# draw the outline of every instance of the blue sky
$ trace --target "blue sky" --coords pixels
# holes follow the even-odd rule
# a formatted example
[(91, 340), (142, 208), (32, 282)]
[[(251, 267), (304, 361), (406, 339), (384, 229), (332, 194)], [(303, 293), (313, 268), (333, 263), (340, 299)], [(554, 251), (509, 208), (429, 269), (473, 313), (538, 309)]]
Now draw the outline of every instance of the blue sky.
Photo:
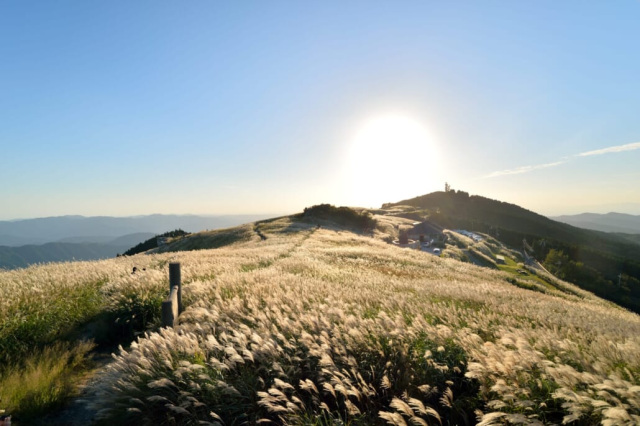
[(552, 1), (402, 2), (294, 2), (140, 1), (136, 2), (20, 1), (0, 2), (0, 219), (76, 214), (116, 216), (153, 213), (291, 213), (318, 202), (367, 207), (443, 189), (445, 180), (457, 189), (513, 203), (544, 214), (617, 211), (640, 214), (640, 54), (640, 2)]

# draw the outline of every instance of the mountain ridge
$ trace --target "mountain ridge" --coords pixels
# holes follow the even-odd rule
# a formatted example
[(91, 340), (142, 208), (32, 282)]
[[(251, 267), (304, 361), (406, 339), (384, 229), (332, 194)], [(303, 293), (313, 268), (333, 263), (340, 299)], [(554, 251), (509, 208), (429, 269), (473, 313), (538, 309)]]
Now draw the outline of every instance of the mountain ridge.
[(605, 214), (589, 213), (584, 213), (573, 215), (563, 215), (550, 217), (551, 219), (585, 229), (595, 230), (605, 232), (635, 234), (640, 234), (640, 215), (633, 215), (624, 213), (610, 212)]
[(35, 245), (58, 241), (68, 238), (91, 237), (111, 237), (115, 238), (139, 232), (144, 232), (157, 234), (172, 229), (184, 229), (190, 232), (227, 227), (270, 217), (265, 214), (204, 216), (192, 215), (168, 215), (154, 214), (152, 215), (123, 217), (101, 216), (86, 216), (73, 215), (6, 221), (0, 221), (0, 246), (10, 246), (14, 247), (31, 244)]
[(11, 269), (24, 268), (36, 264), (55, 262), (82, 261), (107, 259), (114, 257), (128, 248), (129, 244), (115, 245), (92, 243), (67, 243), (51, 242), (40, 245), (27, 245), (15, 247), (0, 246), (0, 269)]

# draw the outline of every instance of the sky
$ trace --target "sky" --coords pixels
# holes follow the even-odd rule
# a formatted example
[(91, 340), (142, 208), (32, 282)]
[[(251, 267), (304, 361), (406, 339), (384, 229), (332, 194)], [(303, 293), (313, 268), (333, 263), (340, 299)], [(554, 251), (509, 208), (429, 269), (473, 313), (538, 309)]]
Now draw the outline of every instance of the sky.
[(294, 213), (317, 203), (372, 207), (444, 189), (445, 181), (455, 189), (519, 205), (545, 215), (616, 211), (640, 215), (640, 1), (348, 1), (234, 1), (31, 1), (3, 0), (0, 6), (0, 220), (74, 214), (124, 216), (156, 213), (203, 214)]

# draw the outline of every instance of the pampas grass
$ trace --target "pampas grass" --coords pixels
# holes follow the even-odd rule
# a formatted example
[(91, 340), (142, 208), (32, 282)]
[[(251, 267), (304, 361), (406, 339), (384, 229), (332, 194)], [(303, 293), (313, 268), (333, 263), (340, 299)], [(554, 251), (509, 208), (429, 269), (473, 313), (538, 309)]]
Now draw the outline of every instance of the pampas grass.
[[(468, 424), (528, 424), (571, 423), (633, 424), (640, 421), (640, 318), (568, 283), (554, 282), (557, 291), (535, 292), (509, 284), (504, 273), (392, 246), (377, 239), (334, 230), (300, 226), (285, 217), (260, 226), (267, 239), (257, 236), (221, 249), (139, 256), (63, 267), (42, 266), (23, 271), (0, 272), (0, 282), (18, 290), (23, 297), (38, 299), (41, 292), (72, 290), (100, 280), (101, 311), (127, 306), (126, 300), (154, 300), (151, 295), (167, 291), (166, 264), (171, 261), (182, 262), (184, 312), (176, 329), (156, 330), (153, 320), (146, 322), (145, 331), (126, 350), (122, 347), (92, 386), (90, 404), (105, 424), (123, 423), (160, 424)], [(128, 272), (133, 264), (147, 268), (147, 275), (133, 276)], [(40, 281), (30, 278), (47, 272), (49, 277)]]

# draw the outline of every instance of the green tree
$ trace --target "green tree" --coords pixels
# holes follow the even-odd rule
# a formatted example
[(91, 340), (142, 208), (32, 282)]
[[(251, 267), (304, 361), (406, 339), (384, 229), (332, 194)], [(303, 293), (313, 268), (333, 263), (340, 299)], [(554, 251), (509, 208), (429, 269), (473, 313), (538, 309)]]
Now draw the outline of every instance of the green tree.
[(546, 269), (559, 278), (564, 279), (568, 276), (566, 273), (570, 266), (571, 261), (567, 255), (561, 250), (551, 249), (548, 253), (543, 263)]

